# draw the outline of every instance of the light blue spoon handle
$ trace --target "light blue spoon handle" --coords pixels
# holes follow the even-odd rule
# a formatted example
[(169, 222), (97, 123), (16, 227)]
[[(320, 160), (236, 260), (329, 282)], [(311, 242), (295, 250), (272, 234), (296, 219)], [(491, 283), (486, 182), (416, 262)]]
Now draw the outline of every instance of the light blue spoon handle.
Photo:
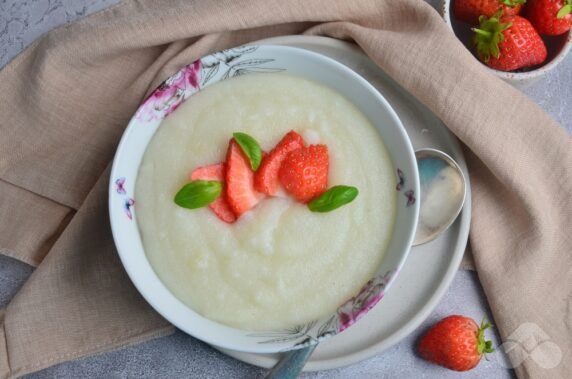
[(265, 378), (268, 379), (294, 379), (298, 377), (304, 366), (307, 361), (317, 346), (317, 344), (313, 344), (313, 345), (300, 349), (290, 351), (285, 354), (272, 369)]

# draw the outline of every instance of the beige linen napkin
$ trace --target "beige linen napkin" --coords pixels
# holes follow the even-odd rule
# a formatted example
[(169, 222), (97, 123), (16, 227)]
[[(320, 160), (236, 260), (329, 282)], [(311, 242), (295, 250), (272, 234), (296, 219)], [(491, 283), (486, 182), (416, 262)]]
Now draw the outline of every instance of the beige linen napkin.
[(518, 91), (488, 74), (451, 34), (436, 12), (422, 1), (367, 0), (357, 1), (334, 0), (294, 1), (262, 0), (244, 1), (128, 1), (46, 35), (0, 72), (0, 248), (2, 252), (38, 267), (0, 316), (0, 378), (17, 376), (71, 359), (123, 346), (168, 333), (173, 330), (136, 292), (119, 263), (108, 224), (106, 190), (110, 162), (122, 130), (145, 95), (181, 66), (211, 52), (268, 36), (301, 33), (325, 35), (357, 42), (378, 65), (437, 114), (466, 145), (472, 181), (473, 207), (471, 242), (476, 266), (501, 336), (512, 348), (510, 355), (519, 377), (564, 377), (572, 371), (572, 201), (572, 144), (569, 136), (551, 118)]

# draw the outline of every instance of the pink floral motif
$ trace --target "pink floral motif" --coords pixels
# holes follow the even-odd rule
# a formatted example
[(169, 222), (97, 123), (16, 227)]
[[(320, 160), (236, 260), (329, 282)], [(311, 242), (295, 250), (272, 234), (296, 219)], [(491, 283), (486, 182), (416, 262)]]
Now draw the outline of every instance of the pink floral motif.
[(133, 220), (133, 213), (132, 208), (135, 204), (135, 200), (127, 195), (127, 192), (125, 188), (126, 178), (124, 177), (120, 177), (115, 180), (116, 192), (123, 197), (123, 209), (129, 220)]
[(116, 190), (118, 194), (126, 194), (126, 191), (124, 187), (125, 181), (126, 180), (125, 177), (121, 177), (121, 178), (116, 179), (115, 183), (116, 185)]
[(199, 89), (200, 74), (201, 68), (201, 62), (200, 60), (196, 60), (191, 66), (192, 66), (189, 73), (188, 78), (189, 84), (193, 87), (191, 88)]
[(144, 102), (136, 114), (136, 118), (141, 121), (150, 121), (164, 118), (178, 108), (182, 101), (193, 93), (199, 90), (200, 84), (201, 61), (198, 60), (193, 63), (184, 67), (174, 75), (170, 77), (155, 90)]
[(396, 189), (397, 191), (401, 191), (405, 183), (405, 175), (402, 170), (398, 168), (397, 171), (397, 175), (399, 180), (397, 186), (396, 184)]
[(409, 207), (414, 204), (415, 204), (416, 200), (415, 195), (413, 190), (409, 190), (404, 193), (404, 195), (407, 199), (407, 201), (406, 206)]
[(133, 218), (132, 210), (131, 209), (135, 203), (135, 200), (132, 198), (126, 198), (124, 204), (124, 209), (127, 216), (129, 220), (132, 220)]
[(341, 332), (355, 323), (379, 302), (385, 294), (385, 288), (393, 276), (395, 275), (396, 271), (392, 270), (383, 275), (384, 276), (379, 275), (369, 280), (360, 291), (359, 294), (353, 297), (337, 309), (338, 317), (338, 326), (337, 331)]

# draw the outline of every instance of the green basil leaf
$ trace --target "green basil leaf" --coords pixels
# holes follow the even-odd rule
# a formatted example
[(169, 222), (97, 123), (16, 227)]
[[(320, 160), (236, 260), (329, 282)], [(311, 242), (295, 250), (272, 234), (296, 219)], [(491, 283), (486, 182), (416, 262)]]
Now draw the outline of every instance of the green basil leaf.
[(313, 212), (329, 212), (351, 202), (357, 197), (359, 192), (357, 188), (350, 186), (339, 185), (331, 188), (318, 197), (308, 203), (308, 208)]
[(184, 208), (191, 209), (200, 208), (206, 206), (218, 198), (222, 191), (222, 183), (218, 181), (194, 180), (182, 187), (175, 196), (174, 201), (176, 204)]
[(561, 8), (557, 14), (557, 19), (561, 19), (565, 17), (567, 15), (571, 13), (572, 13), (572, 4), (567, 4)]
[(256, 140), (252, 137), (247, 134), (238, 132), (232, 134), (235, 140), (239, 145), (244, 153), (249, 158), (252, 170), (256, 171), (260, 165), (262, 158), (262, 150), (260, 146)]

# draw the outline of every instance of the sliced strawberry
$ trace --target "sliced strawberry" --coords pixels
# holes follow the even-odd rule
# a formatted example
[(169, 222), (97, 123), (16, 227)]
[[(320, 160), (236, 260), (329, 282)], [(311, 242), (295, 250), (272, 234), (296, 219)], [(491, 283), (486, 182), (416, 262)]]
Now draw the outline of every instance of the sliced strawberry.
[(327, 187), (329, 162), (328, 149), (326, 145), (311, 145), (308, 147), (304, 147), (296, 149), (289, 153), (282, 163), (279, 172), (279, 179), (286, 191), (299, 201), (305, 203), (324, 192)]
[(209, 204), (209, 208), (215, 213), (218, 218), (227, 223), (234, 223), (237, 218), (231, 209), (227, 200), (224, 189), (225, 175), (225, 163), (219, 163), (211, 165), (199, 167), (192, 172), (190, 176), (190, 180), (214, 180), (223, 182), (223, 193), (215, 201)]
[(245, 212), (257, 205), (262, 199), (265, 196), (255, 190), (253, 181), (254, 177), (254, 173), (251, 168), (249, 159), (245, 156), (240, 147), (232, 138), (227, 152), (226, 169), (226, 191), (227, 199), (231, 209), (238, 218)]
[(263, 158), (262, 162), (254, 177), (254, 185), (256, 190), (271, 196), (275, 196), (279, 186), (278, 172), (283, 161), (290, 152), (304, 146), (304, 140), (299, 134), (294, 131), (291, 131), (286, 134), (276, 146), (267, 156)]
[(206, 166), (199, 167), (192, 171), (190, 178), (192, 180), (214, 180), (224, 182), (225, 180), (225, 163), (217, 163), (219, 164), (214, 164)]

